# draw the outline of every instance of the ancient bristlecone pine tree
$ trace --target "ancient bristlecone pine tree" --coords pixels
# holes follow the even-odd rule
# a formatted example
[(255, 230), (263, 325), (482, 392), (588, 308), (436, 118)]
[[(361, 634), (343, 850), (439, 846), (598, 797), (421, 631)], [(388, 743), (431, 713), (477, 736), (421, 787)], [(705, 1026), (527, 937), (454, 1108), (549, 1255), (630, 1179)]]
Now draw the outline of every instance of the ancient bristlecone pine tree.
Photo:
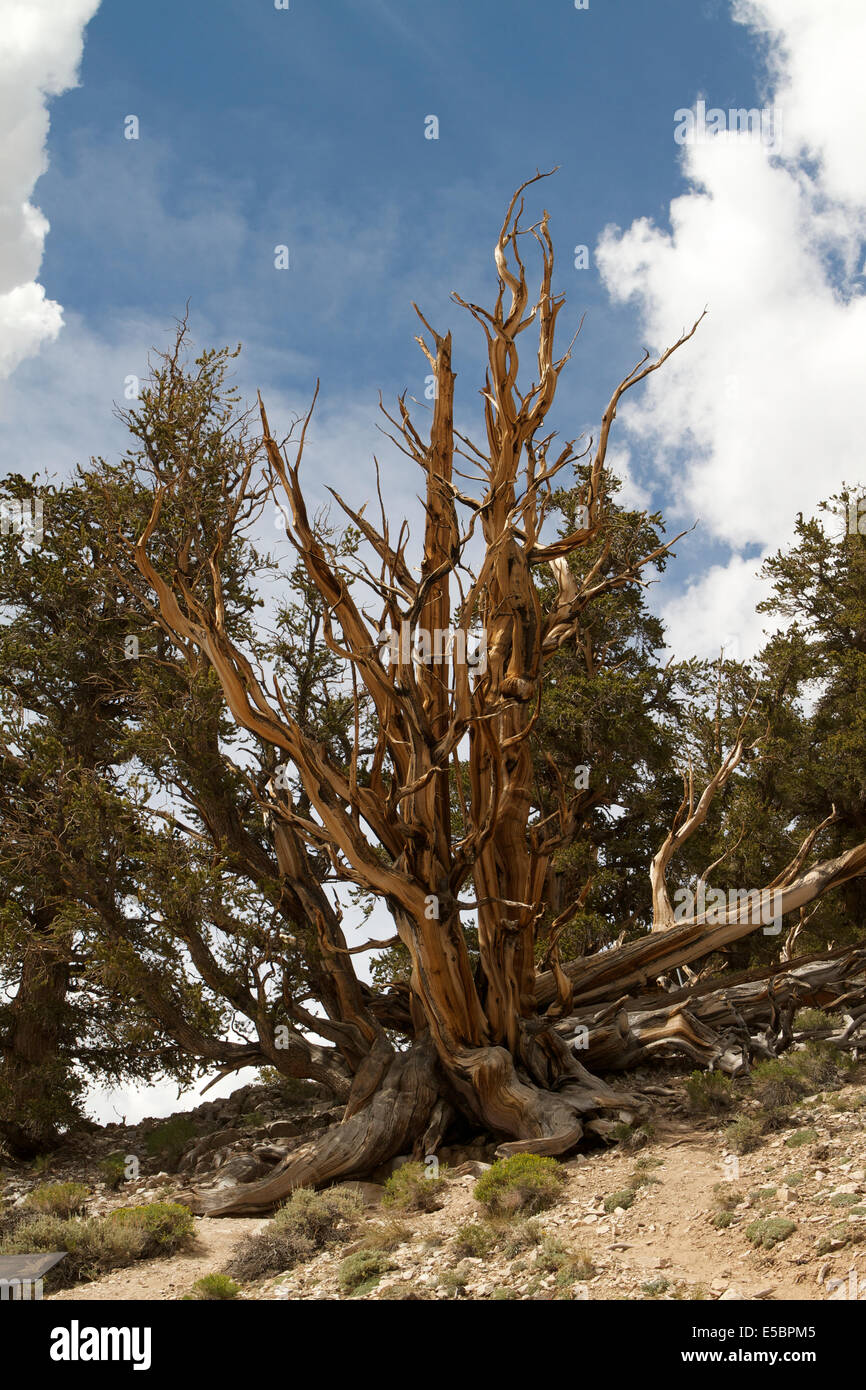
[[(161, 621), (182, 650), (207, 656), (237, 723), (275, 747), (305, 800), (273, 785), (269, 805), (280, 868), (318, 934), (321, 1017), (290, 996), (285, 1007), (299, 1037), (313, 1030), (331, 1043), (352, 1077), (343, 1121), (295, 1151), (265, 1180), (200, 1200), (200, 1209), (221, 1212), (266, 1210), (294, 1187), (363, 1174), (397, 1153), (434, 1151), (455, 1110), (501, 1140), (500, 1152), (561, 1154), (576, 1146), (585, 1128), (615, 1122), (629, 1098), (593, 1077), (569, 1041), (578, 1022), (590, 1023), (590, 1047), (579, 1055), (592, 1065), (594, 1028), (605, 1067), (634, 1052), (639, 1032), (624, 1025), (623, 999), (653, 986), (658, 976), (756, 928), (748, 907), (710, 925), (699, 917), (673, 924), (663, 874), (678, 841), (699, 823), (708, 798), (739, 761), (739, 744), (696, 809), (687, 790), (681, 827), (672, 832), (653, 864), (652, 891), (657, 929), (636, 941), (569, 964), (559, 961), (555, 939), (546, 946), (550, 969), (538, 971), (535, 946), (552, 854), (567, 841), (589, 791), (562, 787), (557, 814), (541, 818), (534, 797), (529, 738), (544, 692), (546, 666), (561, 646), (574, 640), (588, 606), (609, 589), (634, 583), (659, 550), (614, 574), (574, 561), (606, 528), (603, 471), (610, 432), (622, 394), (654, 372), (695, 332), (697, 324), (655, 361), (647, 354), (616, 388), (602, 418), (597, 441), (587, 452), (580, 529), (550, 544), (541, 539), (555, 477), (577, 457), (572, 440), (556, 450), (545, 425), (570, 348), (556, 358), (553, 337), (564, 297), (552, 292), (553, 252), (546, 213), (535, 226), (521, 228), (524, 184), (509, 206), (494, 252), (499, 290), (492, 311), (462, 301), (486, 335), (485, 443), (472, 443), (455, 429), (451, 337), (436, 333), (419, 313), (428, 337), (419, 339), (437, 383), (429, 439), (422, 438), (402, 397), (392, 423), (398, 445), (423, 473), (426, 497), (423, 562), (415, 572), (406, 559), (407, 527), (394, 536), (383, 507), (380, 528), (336, 498), (377, 557), (375, 571), (358, 563), (358, 573), (380, 608), (368, 615), (309, 518), (299, 478), (310, 413), (289, 453), (274, 439), (262, 404), (264, 466), (289, 503), (288, 534), (327, 613), (326, 640), (372, 708), (377, 736), (374, 754), (345, 770), (299, 728), (275, 681), (270, 692), (227, 627), (220, 597), (218, 547), (210, 559), (213, 600), (187, 584), (182, 553), (172, 573), (155, 557), (162, 493), (136, 549), (137, 564), (158, 598)], [(371, 892), (386, 905), (412, 962), (409, 990), (378, 992), (357, 979), (337, 913), (308, 868), (307, 845), (327, 851), (335, 876)], [(799, 877), (805, 852), (777, 880), (787, 912), (866, 868), (866, 844)], [(702, 1061), (718, 1053), (720, 1035), (675, 1000), (661, 1012), (657, 990), (649, 1027), (653, 1037), (677, 1034)], [(407, 630), (460, 632), (445, 663), (419, 661), (397, 643), (386, 660), (379, 635)], [(518, 342), (529, 328), (537, 342), (537, 378), (527, 387), (519, 382)], [(540, 291), (532, 304), (521, 249), (528, 242), (541, 255)], [(479, 630), (486, 634), (486, 670), (460, 658)], [(533, 574), (548, 566), (557, 587), (544, 607)], [(479, 964), (472, 960), (464, 929), (470, 913), (477, 923)], [(468, 460), (477, 482), (468, 496), (454, 456)], [(253, 458), (236, 487), (236, 516), (255, 465)]]

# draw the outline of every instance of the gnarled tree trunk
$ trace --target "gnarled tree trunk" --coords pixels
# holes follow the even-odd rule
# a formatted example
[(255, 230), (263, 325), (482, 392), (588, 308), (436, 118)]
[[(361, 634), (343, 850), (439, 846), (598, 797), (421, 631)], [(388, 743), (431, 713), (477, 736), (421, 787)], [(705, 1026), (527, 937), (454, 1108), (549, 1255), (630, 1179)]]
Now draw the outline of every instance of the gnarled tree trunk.
[[(420, 577), (407, 562), (407, 529), (393, 538), (383, 502), (379, 529), (333, 494), (375, 555), (376, 569), (357, 562), (356, 576), (381, 604), (378, 622), (359, 606), (345, 571), (311, 524), (299, 479), (311, 411), (300, 430), (293, 461), (274, 438), (261, 401), (262, 441), (271, 485), (286, 494), (292, 520), (286, 530), (325, 609), (324, 639), (369, 701), (376, 725), (376, 750), (362, 759), (357, 717), (353, 764), (342, 767), (298, 723), (274, 679), (271, 694), (228, 628), (219, 582), (219, 551), (231, 542), (254, 459), (242, 475), (204, 586), (191, 583), (186, 562), (192, 538), (171, 573), (158, 569), (154, 539), (167, 493), (195, 488), (183, 473), (167, 483), (160, 474), (152, 515), (134, 550), (139, 569), (157, 596), (159, 619), (181, 651), (206, 655), (237, 724), (274, 747), (292, 770), (293, 787), (272, 788), (268, 811), (281, 839), (281, 868), (320, 925), (320, 953), (332, 981), (326, 1019), (307, 1014), (307, 1026), (338, 1046), (355, 1077), (343, 1122), (290, 1155), (265, 1182), (208, 1198), (203, 1208), (215, 1213), (266, 1210), (296, 1186), (361, 1175), (395, 1154), (435, 1140), (437, 1105), (450, 1104), (501, 1141), (499, 1152), (567, 1153), (591, 1129), (629, 1112), (634, 1099), (592, 1077), (568, 1036), (568, 1020), (648, 988), (660, 975), (760, 926), (749, 907), (715, 924), (697, 916), (675, 925), (664, 877), (678, 845), (699, 827), (713, 794), (736, 769), (744, 748), (742, 733), (696, 806), (689, 783), (679, 820), (652, 865), (653, 931), (641, 940), (565, 965), (553, 943), (546, 972), (536, 969), (537, 936), (549, 866), (593, 793), (562, 794), (557, 816), (536, 820), (529, 740), (542, 698), (546, 667), (599, 596), (639, 580), (642, 569), (670, 549), (673, 541), (613, 572), (580, 561), (582, 549), (606, 531), (603, 473), (610, 430), (622, 395), (659, 368), (695, 331), (697, 324), (654, 362), (646, 355), (617, 387), (606, 409), (581, 495), (582, 526), (554, 544), (541, 540), (557, 474), (577, 457), (570, 441), (553, 457), (545, 422), (570, 350), (556, 358), (553, 337), (563, 299), (552, 290), (553, 252), (546, 215), (530, 229), (520, 227), (525, 185), (513, 197), (494, 249), (499, 291), (492, 311), (463, 303), (485, 332), (488, 364), (483, 396), (485, 440), (477, 445), (455, 430), (450, 334), (419, 338), (436, 383), (429, 441), (422, 440), (401, 397), (391, 437), (425, 475), (425, 520)], [(400, 1016), (407, 1051), (394, 1051), (383, 1032), (381, 997), (359, 985), (351, 969), (351, 953), (304, 873), (304, 845), (326, 850), (335, 874), (384, 901), (412, 964), (408, 992), (388, 1002), (392, 1024)], [(696, 1059), (716, 1057), (715, 1031), (702, 1012), (661, 1004), (634, 1013), (621, 1001), (615, 1013), (593, 1022), (587, 1058), (609, 1066), (674, 1042)], [(780, 887), (785, 914), (866, 868), (866, 845), (803, 874), (797, 863)], [(531, 324), (537, 330), (537, 379), (524, 388), (518, 385), (518, 339)], [(531, 304), (519, 244), (531, 234), (541, 254), (541, 290)], [(453, 460), (458, 452), (474, 467), (477, 496), (466, 494)], [(554, 577), (555, 596), (544, 608), (534, 574), (544, 565)], [(478, 964), (474, 965), (463, 923), (468, 911), (478, 920)], [(450, 652), (436, 661), (437, 634), (453, 630)], [(479, 536), (481, 561), (470, 569), (467, 550)], [(486, 656), (469, 657), (475, 636)]]

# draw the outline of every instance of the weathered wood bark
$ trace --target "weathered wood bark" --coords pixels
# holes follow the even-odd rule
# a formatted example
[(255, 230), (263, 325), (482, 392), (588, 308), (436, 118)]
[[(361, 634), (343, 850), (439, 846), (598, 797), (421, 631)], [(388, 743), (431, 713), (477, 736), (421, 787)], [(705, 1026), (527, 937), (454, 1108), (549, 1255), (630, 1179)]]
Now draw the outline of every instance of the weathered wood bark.
[[(670, 970), (710, 953), (737, 939), (763, 927), (760, 910), (751, 902), (723, 913), (720, 923), (707, 923), (706, 914), (616, 948), (566, 965), (564, 969), (571, 982), (575, 1001), (583, 1004), (598, 1003), (642, 989)], [(866, 870), (866, 842), (834, 859), (817, 864), (786, 887), (779, 890), (779, 914), (783, 917)], [(538, 1006), (556, 998), (556, 983), (550, 971), (537, 978), (536, 993)]]
[(685, 1057), (704, 1067), (716, 1067), (736, 1074), (748, 1070), (749, 1058), (776, 1055), (770, 1040), (782, 1014), (808, 1005), (846, 1014), (847, 1022), (837, 1029), (821, 1029), (817, 1035), (847, 1049), (866, 1045), (862, 1032), (866, 1019), (866, 949), (847, 948), (828, 958), (808, 959), (750, 973), (749, 977), (673, 994), (621, 999), (616, 1005), (581, 1011), (558, 1023), (556, 1031), (575, 1048), (586, 1065), (606, 1071), (623, 1070), (651, 1059)]
[(442, 1087), (436, 1076), (435, 1051), (428, 1043), (415, 1046), (406, 1054), (395, 1053), (386, 1047), (372, 1052), (356, 1076), (356, 1090), (341, 1124), (330, 1127), (320, 1136), (296, 1149), (262, 1181), (204, 1195), (193, 1192), (178, 1194), (195, 1212), (214, 1216), (244, 1214), (270, 1210), (299, 1186), (314, 1186), (364, 1176), (396, 1154), (419, 1149), (427, 1136)]

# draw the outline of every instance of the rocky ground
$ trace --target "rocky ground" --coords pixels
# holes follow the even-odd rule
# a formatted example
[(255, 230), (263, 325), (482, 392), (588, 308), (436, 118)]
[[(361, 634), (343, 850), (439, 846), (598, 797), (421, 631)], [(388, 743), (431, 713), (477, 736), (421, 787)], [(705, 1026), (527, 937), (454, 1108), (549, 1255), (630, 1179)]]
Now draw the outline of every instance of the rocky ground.
[[(798, 1100), (785, 1127), (766, 1137), (753, 1152), (737, 1155), (726, 1148), (725, 1129), (732, 1115), (698, 1117), (688, 1112), (683, 1073), (667, 1066), (628, 1077), (652, 1105), (649, 1139), (641, 1148), (597, 1147), (562, 1164), (567, 1179), (556, 1204), (527, 1222), (518, 1218), (491, 1226), (472, 1193), (492, 1154), (481, 1145), (442, 1153), (447, 1179), (438, 1211), (406, 1212), (381, 1207), (385, 1171), (357, 1187), (366, 1206), (350, 1240), (286, 1272), (242, 1285), (240, 1299), (430, 1298), (435, 1299), (732, 1299), (795, 1300), (866, 1297), (866, 1065), (858, 1064), (842, 1087)], [(289, 1098), (274, 1087), (243, 1088), (228, 1099), (202, 1107), (168, 1131), (173, 1149), (163, 1167), (166, 1122), (149, 1120), (136, 1127), (111, 1126), (78, 1136), (48, 1162), (3, 1169), (3, 1197), (14, 1207), (38, 1184), (75, 1180), (87, 1183), (93, 1194), (88, 1210), (97, 1216), (116, 1206), (170, 1199), (185, 1187), (255, 1180), (296, 1143), (334, 1117), (327, 1102), (314, 1094)], [(178, 1299), (204, 1274), (221, 1271), (242, 1238), (267, 1227), (264, 1218), (199, 1218), (194, 1248), (164, 1259), (143, 1262), (54, 1295), (57, 1299)], [(375, 1247), (384, 1269), (374, 1285), (347, 1293), (340, 1269), (347, 1256)], [(136, 1159), (140, 1175), (114, 1189), (100, 1178), (100, 1163), (117, 1152)], [(483, 1226), (484, 1251), (473, 1251), (471, 1236)]]

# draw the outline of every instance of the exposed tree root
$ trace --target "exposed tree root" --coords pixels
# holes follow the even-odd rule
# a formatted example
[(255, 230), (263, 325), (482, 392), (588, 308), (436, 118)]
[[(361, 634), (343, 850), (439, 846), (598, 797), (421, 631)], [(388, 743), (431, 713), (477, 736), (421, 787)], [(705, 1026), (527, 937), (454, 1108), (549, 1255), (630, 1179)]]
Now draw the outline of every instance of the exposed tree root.
[(394, 1155), (411, 1150), (434, 1122), (440, 1089), (436, 1079), (433, 1049), (428, 1043), (401, 1054), (393, 1054), (371, 1096), (352, 1114), (350, 1105), (342, 1122), (327, 1129), (323, 1134), (296, 1149), (262, 1181), (207, 1193), (186, 1192), (177, 1197), (197, 1213), (218, 1216), (266, 1212), (287, 1198), (294, 1189), (301, 1186), (318, 1187), (338, 1180), (365, 1176)]
[(631, 1117), (638, 1102), (590, 1075), (559, 1038), (549, 1039), (544, 1050), (536, 1039), (526, 1049), (529, 1056), (535, 1051), (535, 1071), (540, 1070), (540, 1056), (554, 1057), (559, 1065), (557, 1089), (543, 1089), (527, 1074), (519, 1075), (511, 1054), (503, 1048), (468, 1049), (459, 1054), (457, 1067), (444, 1082), (432, 1046), (427, 1041), (406, 1052), (372, 1059), (359, 1074), (343, 1119), (315, 1139), (297, 1148), (263, 1180), (210, 1192), (185, 1191), (177, 1198), (196, 1212), (213, 1216), (246, 1214), (269, 1211), (300, 1186), (319, 1187), (340, 1179), (362, 1178), (396, 1155), (411, 1153), (420, 1158), (436, 1151), (456, 1110), (442, 1095), (443, 1088), (452, 1090), (456, 1105), (488, 1133), (512, 1136), (497, 1148), (498, 1157), (527, 1152), (558, 1156), (573, 1150), (584, 1136), (584, 1115), (594, 1124), (599, 1111), (616, 1118)]
[[(847, 1048), (866, 1045), (866, 950), (848, 949), (823, 958), (804, 960), (711, 986), (622, 1000), (615, 1005), (578, 1012), (521, 1039), (522, 1068), (505, 1047), (463, 1049), (444, 1081), (432, 1044), (426, 1041), (403, 1053), (376, 1051), (358, 1074), (343, 1120), (293, 1152), (264, 1180), (207, 1193), (186, 1192), (179, 1197), (198, 1213), (217, 1216), (268, 1212), (299, 1186), (319, 1187), (339, 1180), (364, 1177), (396, 1155), (410, 1153), (420, 1158), (437, 1150), (458, 1108), (487, 1133), (510, 1136), (496, 1150), (498, 1158), (521, 1152), (560, 1156), (574, 1150), (588, 1132), (608, 1137), (613, 1121), (638, 1118), (644, 1103), (628, 1092), (616, 1090), (586, 1069), (583, 1062), (600, 1071), (624, 1070), (646, 1060), (685, 1057), (700, 1066), (741, 1075), (755, 1058), (775, 1056), (801, 1037), (819, 1036)], [(809, 1005), (832, 1010), (842, 1015), (840, 1026), (795, 1033), (791, 1025), (795, 1009)]]

